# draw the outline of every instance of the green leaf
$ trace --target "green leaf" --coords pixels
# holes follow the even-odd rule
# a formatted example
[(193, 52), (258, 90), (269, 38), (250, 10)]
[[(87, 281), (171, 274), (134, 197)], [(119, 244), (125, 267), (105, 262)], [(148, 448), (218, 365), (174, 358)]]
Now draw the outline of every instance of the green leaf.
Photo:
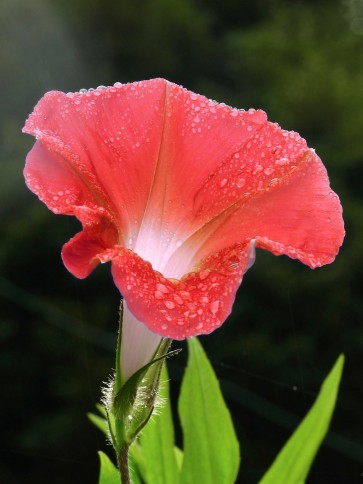
[(184, 453), (183, 452), (179, 447), (175, 446), (174, 447), (174, 451), (176, 462), (180, 473), (182, 466)]
[(231, 484), (235, 482), (240, 462), (239, 447), (229, 412), (224, 402), (217, 379), (209, 362), (198, 340), (194, 338), (188, 340), (189, 354), (188, 362), (182, 383), (179, 405), (179, 412), (183, 430), (184, 452), (180, 484), (187, 484), (199, 482), (206, 484)]
[(100, 465), (101, 465), (100, 469), (99, 484), (120, 484), (120, 477), (119, 472), (108, 456), (101, 451), (98, 452), (100, 460)]
[(144, 462), (149, 464), (145, 466), (143, 477), (147, 484), (166, 484), (179, 482), (179, 472), (174, 447), (174, 432), (169, 393), (168, 375), (165, 364), (161, 374), (161, 380), (158, 397), (162, 401), (162, 406), (156, 412), (144, 428), (140, 437), (140, 444)]
[(106, 419), (90, 412), (86, 414), (88, 418), (101, 432), (103, 432), (107, 437), (109, 433), (108, 427), (108, 423)]
[(138, 462), (135, 458), (135, 454), (131, 451), (132, 446), (131, 446), (129, 454), (129, 467), (131, 483), (134, 484), (142, 484), (141, 475), (141, 468)]
[(327, 432), (335, 405), (344, 363), (344, 356), (340, 355), (332, 370), (324, 381), (318, 396), (313, 406), (302, 422), (280, 452), (270, 468), (259, 483), (262, 484), (275, 484), (276, 482), (296, 484), (304, 483), (316, 454)]

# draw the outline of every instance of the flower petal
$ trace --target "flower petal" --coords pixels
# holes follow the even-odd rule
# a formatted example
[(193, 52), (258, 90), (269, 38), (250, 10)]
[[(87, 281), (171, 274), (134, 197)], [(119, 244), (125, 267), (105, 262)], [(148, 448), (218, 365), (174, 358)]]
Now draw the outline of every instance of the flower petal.
[(145, 323), (150, 330), (165, 337), (176, 339), (182, 339), (200, 334), (209, 333), (221, 325), (230, 314), (236, 291), (249, 264), (254, 258), (254, 244), (246, 243), (224, 249), (202, 261), (199, 267), (179, 280), (168, 279), (158, 272), (154, 271), (150, 263), (145, 261), (133, 252), (120, 246), (106, 252), (100, 257), (102, 261), (112, 260), (112, 271), (115, 283), (127, 302), (128, 307), (137, 319)]
[(121, 377), (123, 383), (129, 379), (135, 372), (150, 362), (158, 348), (161, 341), (161, 336), (152, 332), (140, 321), (139, 321), (129, 309), (127, 303), (123, 302), (123, 310), (121, 346), (120, 356), (121, 358)]
[(81, 279), (87, 277), (98, 264), (100, 261), (99, 254), (118, 243), (117, 234), (114, 227), (107, 218), (100, 217), (97, 224), (93, 225), (92, 228), (87, 228), (79, 233), (63, 246), (62, 253), (62, 257), (64, 264), (73, 275)]
[(330, 188), (326, 171), (319, 158), (298, 134), (282, 130), (278, 125), (268, 122), (264, 111), (241, 111), (216, 103), (161, 78), (82, 93), (50, 92), (40, 101), (27, 121), (24, 131), (36, 136), (38, 140), (28, 156), (25, 173), (28, 186), (56, 213), (75, 215), (82, 223), (84, 230), (64, 246), (62, 255), (67, 268), (78, 277), (86, 277), (99, 261), (111, 260), (114, 279), (133, 315), (155, 333), (178, 339), (209, 332), (219, 326), (229, 314), (239, 282), (252, 261), (255, 246), (298, 259), (314, 268), (333, 260), (342, 242), (344, 230), (339, 199)]
[[(158, 157), (163, 129), (166, 81), (154, 80), (84, 93), (65, 94), (55, 91), (46, 94), (40, 101), (28, 119), (23, 131), (35, 135), (44, 148), (33, 152), (27, 162), (25, 173), (30, 188), (56, 213), (69, 213), (70, 209), (59, 199), (59, 204), (52, 198), (56, 189), (62, 184), (70, 185), (82, 192), (82, 196), (71, 201), (76, 205), (87, 205), (95, 202), (113, 215), (123, 243), (126, 239), (125, 231), (134, 228), (136, 232), (146, 204)], [(55, 176), (50, 175), (51, 171), (63, 174), (59, 183)]]
[[(261, 128), (267, 117), (262, 111), (237, 111), (161, 79), (142, 82), (95, 90), (91, 92), (66, 94), (55, 91), (46, 94), (39, 102), (27, 121), (23, 131), (37, 136), (38, 142), (28, 157), (25, 174), (29, 187), (56, 213), (74, 214), (74, 206), (102, 206), (114, 220), (122, 244), (132, 248), (137, 238), (144, 241), (144, 235), (155, 239), (152, 252), (161, 254), (162, 260), (152, 260), (154, 267), (161, 267), (175, 249), (178, 240), (183, 240), (186, 233), (196, 230), (201, 221), (194, 218), (194, 203), (196, 194), (220, 163), (242, 147)], [(144, 247), (138, 247), (138, 253), (149, 260), (149, 255)], [(167, 240), (171, 241), (170, 248), (164, 246)], [(57, 194), (64, 193), (67, 188), (67, 196)]]
[(54, 213), (60, 213), (70, 215), (74, 215), (74, 207), (80, 205), (98, 206), (97, 198), (93, 194), (83, 179), (81, 173), (73, 167), (70, 158), (72, 155), (54, 151), (54, 150), (40, 141), (37, 141), (27, 156), (24, 172), (27, 185)]
[[(229, 245), (251, 239), (256, 239), (256, 246), (269, 250), (276, 254), (286, 254), (293, 258), (297, 258), (311, 267), (321, 266), (334, 260), (344, 237), (344, 228), (341, 205), (338, 197), (330, 188), (327, 172), (320, 159), (313, 150), (308, 149), (305, 141), (297, 133), (287, 132), (272, 123), (266, 123), (260, 131), (246, 144), (245, 148), (223, 163), (198, 193), (195, 199), (195, 217), (206, 222), (198, 230), (190, 235), (184, 246), (198, 248), (194, 256), (195, 261)], [(170, 267), (179, 256), (177, 251), (169, 261)]]

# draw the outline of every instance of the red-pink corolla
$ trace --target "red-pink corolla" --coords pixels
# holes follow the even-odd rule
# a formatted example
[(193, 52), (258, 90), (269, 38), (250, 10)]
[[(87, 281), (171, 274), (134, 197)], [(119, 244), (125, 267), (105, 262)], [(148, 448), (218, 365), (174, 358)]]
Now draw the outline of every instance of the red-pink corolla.
[(62, 256), (65, 265), (75, 277), (84, 278), (101, 262), (111, 261), (114, 280), (126, 302), (130, 319), (144, 323), (156, 335), (178, 339), (211, 332), (222, 324), (229, 314), (242, 276), (253, 260), (255, 247), (296, 258), (313, 268), (333, 261), (344, 236), (341, 205), (337, 196), (330, 188), (327, 173), (320, 159), (297, 133), (284, 131), (276, 124), (268, 122), (264, 111), (239, 110), (214, 102), (161, 78), (78, 93), (49, 92), (39, 102), (26, 122), (24, 131), (38, 138), (27, 158), (25, 173), (27, 185), (55, 213), (77, 216), (82, 224), (83, 230), (63, 246)]

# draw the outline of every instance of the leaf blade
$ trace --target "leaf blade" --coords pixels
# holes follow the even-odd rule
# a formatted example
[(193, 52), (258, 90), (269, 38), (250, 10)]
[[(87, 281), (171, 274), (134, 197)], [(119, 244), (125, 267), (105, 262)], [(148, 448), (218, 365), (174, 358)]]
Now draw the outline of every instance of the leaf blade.
[(234, 483), (237, 476), (240, 460), (238, 443), (229, 412), (224, 402), (216, 376), (197, 338), (188, 339), (189, 355), (187, 367), (184, 375), (179, 402), (179, 413), (183, 429), (184, 453), (180, 484), (188, 484), (192, 482), (202, 482), (206, 484), (229, 484)]
[(313, 461), (326, 434), (330, 423), (335, 406), (340, 382), (344, 364), (344, 356), (340, 355), (331, 371), (325, 379), (322, 385), (318, 396), (310, 410), (278, 455), (273, 463), (261, 480), (259, 484), (271, 484), (279, 482), (304, 483)]
[(145, 461), (153, 464), (145, 467), (145, 474), (144, 479), (149, 484), (160, 484), (177, 483), (179, 480), (179, 472), (174, 447), (174, 432), (169, 392), (168, 376), (165, 363), (161, 375), (161, 383), (159, 391), (159, 396), (164, 402), (162, 407), (145, 426), (140, 437), (140, 445), (144, 460)]
[(100, 460), (100, 467), (99, 484), (120, 484), (120, 479), (119, 472), (108, 456), (101, 451), (98, 452)]

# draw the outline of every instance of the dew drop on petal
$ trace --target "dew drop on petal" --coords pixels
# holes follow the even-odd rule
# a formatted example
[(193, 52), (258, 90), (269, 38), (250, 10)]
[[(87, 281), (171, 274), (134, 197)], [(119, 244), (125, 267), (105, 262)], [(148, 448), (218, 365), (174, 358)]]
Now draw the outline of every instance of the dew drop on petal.
[(183, 300), (179, 295), (175, 294), (174, 297), (175, 302), (180, 305), (183, 304)]
[(216, 314), (218, 312), (220, 303), (219, 301), (215, 301), (210, 304), (210, 311), (213, 313), (211, 314)]
[(156, 299), (162, 299), (164, 298), (164, 294), (160, 291), (156, 290), (154, 294)]
[(174, 309), (175, 307), (175, 303), (169, 300), (164, 302), (165, 306), (169, 309)]
[(286, 158), (280, 158), (282, 159), (276, 160), (275, 164), (278, 165), (284, 165), (288, 163), (290, 161)]
[(238, 179), (236, 184), (238, 188), (242, 188), (245, 184), (246, 182), (244, 178), (240, 178)]
[(163, 284), (160, 283), (156, 284), (156, 288), (158, 292), (159, 291), (165, 294), (169, 293), (170, 292), (169, 289)]
[(205, 270), (203, 272), (202, 270), (199, 274), (199, 276), (201, 280), (205, 280), (210, 274), (210, 272)]
[(227, 179), (223, 179), (222, 181), (221, 179), (220, 186), (222, 189), (227, 183)]
[(257, 164), (254, 169), (253, 172), (253, 174), (255, 174), (261, 171), (262, 171), (263, 167), (261, 165)]

